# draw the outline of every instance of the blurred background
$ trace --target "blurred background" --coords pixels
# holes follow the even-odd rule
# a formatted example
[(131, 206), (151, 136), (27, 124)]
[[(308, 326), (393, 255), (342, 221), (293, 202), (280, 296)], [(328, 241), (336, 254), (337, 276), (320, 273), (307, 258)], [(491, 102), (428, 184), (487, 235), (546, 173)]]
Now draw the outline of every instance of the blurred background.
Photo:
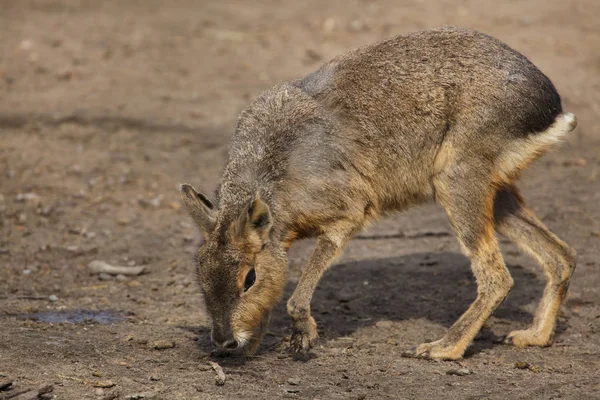
[[(597, 207), (600, 197), (600, 4), (597, 0), (454, 1), (406, 0), (305, 1), (179, 0), (0, 0), (0, 380), (14, 380), (13, 388), (30, 389), (52, 384), (56, 398), (203, 398), (260, 398), (286, 396), (308, 398), (419, 398), (431, 396), (484, 398), (592, 398), (600, 393), (594, 373), (599, 368), (600, 342), (600, 212)], [(180, 206), (177, 184), (185, 181), (210, 193), (217, 184), (238, 113), (260, 92), (279, 82), (301, 77), (342, 52), (392, 36), (444, 24), (479, 29), (503, 41), (524, 54), (552, 79), (562, 97), (564, 109), (576, 114), (580, 124), (565, 147), (544, 158), (522, 178), (526, 198), (549, 227), (579, 251), (579, 264), (559, 326), (556, 345), (548, 349), (519, 350), (497, 344), (499, 336), (529, 323), (543, 287), (543, 275), (534, 263), (503, 242), (507, 261), (517, 287), (487, 325), (462, 365), (475, 374), (459, 377), (445, 374), (457, 365), (400, 359), (400, 352), (427, 339), (437, 339), (476, 295), (473, 278), (440, 208), (432, 205), (382, 222), (352, 244), (318, 288), (313, 305), (323, 341), (317, 358), (305, 364), (293, 362), (284, 350), (289, 329), (283, 306), (274, 315), (272, 328), (258, 357), (248, 362), (238, 358), (219, 360), (230, 378), (225, 386), (214, 386), (206, 318), (194, 279), (192, 260), (200, 235)], [(97, 274), (88, 267), (93, 259), (127, 267), (144, 266), (140, 276)], [(292, 248), (289, 293), (310, 251), (310, 240)]]

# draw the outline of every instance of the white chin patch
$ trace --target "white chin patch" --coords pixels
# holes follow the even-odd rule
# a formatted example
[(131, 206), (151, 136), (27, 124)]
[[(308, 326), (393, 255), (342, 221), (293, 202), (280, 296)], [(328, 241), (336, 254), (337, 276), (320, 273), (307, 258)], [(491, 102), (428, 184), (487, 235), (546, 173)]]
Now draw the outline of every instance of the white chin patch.
[(237, 342), (239, 347), (243, 347), (247, 344), (251, 337), (251, 333), (246, 331), (241, 332), (237, 333), (234, 336)]

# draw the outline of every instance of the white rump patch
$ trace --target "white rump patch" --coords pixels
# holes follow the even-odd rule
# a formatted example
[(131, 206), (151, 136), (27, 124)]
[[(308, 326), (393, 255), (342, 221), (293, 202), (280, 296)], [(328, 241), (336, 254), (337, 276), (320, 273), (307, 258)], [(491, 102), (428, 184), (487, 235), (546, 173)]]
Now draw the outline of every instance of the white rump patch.
[(503, 180), (507, 181), (511, 181), (513, 176), (519, 171), (557, 145), (564, 142), (566, 135), (575, 128), (577, 124), (577, 120), (574, 114), (570, 113), (563, 113), (557, 117), (555, 121), (546, 131), (532, 134), (529, 137), (515, 141), (504, 151), (497, 161), (497, 166)]

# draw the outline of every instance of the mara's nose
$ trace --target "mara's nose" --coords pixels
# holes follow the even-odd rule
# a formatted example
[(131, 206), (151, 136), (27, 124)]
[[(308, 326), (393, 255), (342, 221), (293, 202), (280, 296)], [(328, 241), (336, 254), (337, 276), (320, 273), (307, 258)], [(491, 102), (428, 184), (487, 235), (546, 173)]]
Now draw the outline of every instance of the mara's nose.
[(234, 350), (238, 348), (238, 343), (235, 339), (231, 339), (223, 341), (218, 341), (213, 339), (213, 343), (218, 347), (228, 350)]

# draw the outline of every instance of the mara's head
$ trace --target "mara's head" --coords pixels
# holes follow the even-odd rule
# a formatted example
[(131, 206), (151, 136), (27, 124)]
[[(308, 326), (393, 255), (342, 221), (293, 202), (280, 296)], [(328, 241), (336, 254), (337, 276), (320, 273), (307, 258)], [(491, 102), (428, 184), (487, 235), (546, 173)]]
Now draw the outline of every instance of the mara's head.
[(180, 187), (184, 205), (200, 229), (205, 239), (197, 254), (197, 269), (199, 281), (207, 309), (213, 323), (211, 335), (211, 339), (216, 346), (229, 350), (242, 349), (248, 353), (253, 353), (260, 343), (267, 327), (271, 311), (281, 296), (285, 282), (287, 263), (286, 253), (277, 242), (270, 240), (270, 234), (273, 222), (269, 206), (256, 194), (235, 212), (218, 210), (205, 196), (195, 191), (190, 185), (185, 184)]

